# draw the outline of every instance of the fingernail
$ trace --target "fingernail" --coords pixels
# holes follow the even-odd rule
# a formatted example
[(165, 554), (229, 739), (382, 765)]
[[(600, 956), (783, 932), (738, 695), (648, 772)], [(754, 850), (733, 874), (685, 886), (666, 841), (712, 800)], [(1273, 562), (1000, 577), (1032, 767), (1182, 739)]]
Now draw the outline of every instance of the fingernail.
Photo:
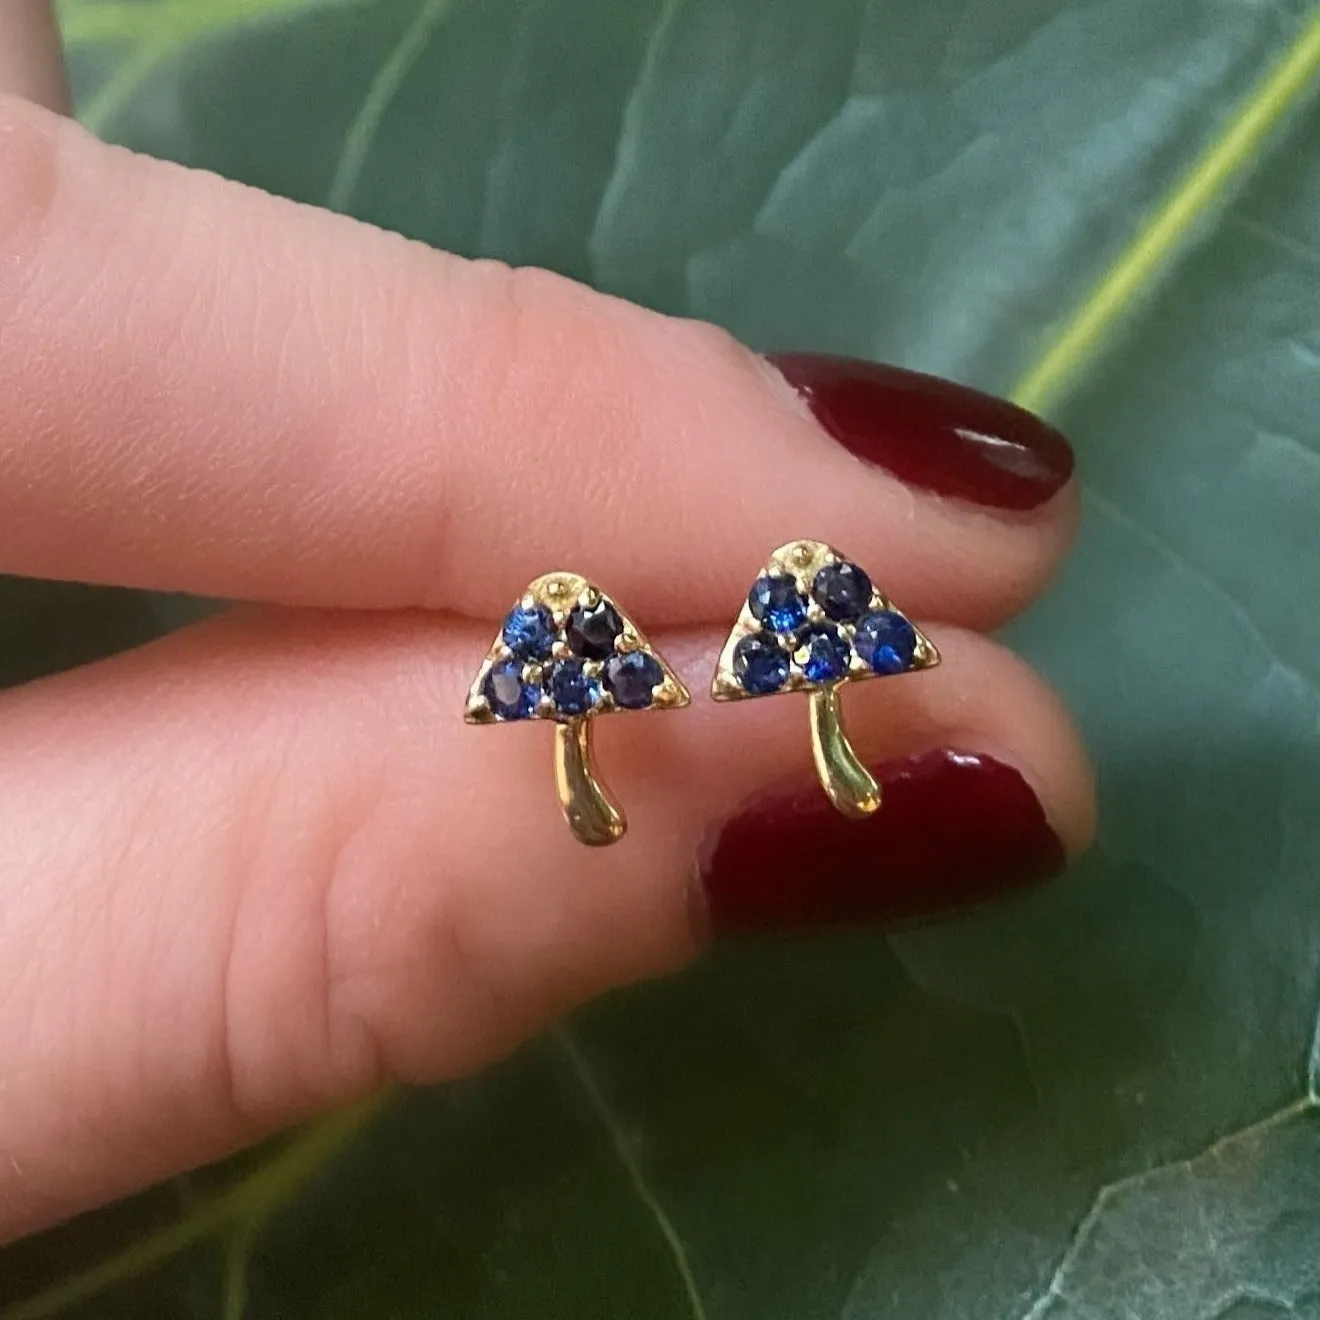
[(1062, 868), (1066, 855), (1033, 790), (1016, 769), (989, 756), (943, 749), (870, 767), (882, 787), (882, 809), (863, 821), (849, 819), (834, 810), (815, 781), (767, 791), (751, 800), (708, 841), (698, 865), (708, 927), (715, 934), (904, 922), (967, 906), (1049, 878)]
[(1033, 414), (1011, 403), (939, 378), (868, 361), (811, 354), (783, 353), (768, 358), (799, 393), (824, 429), (855, 456), (882, 467), (912, 486), (1004, 510), (1027, 510), (1042, 504), (1066, 484), (1074, 468), (1073, 452), (1063, 435)]

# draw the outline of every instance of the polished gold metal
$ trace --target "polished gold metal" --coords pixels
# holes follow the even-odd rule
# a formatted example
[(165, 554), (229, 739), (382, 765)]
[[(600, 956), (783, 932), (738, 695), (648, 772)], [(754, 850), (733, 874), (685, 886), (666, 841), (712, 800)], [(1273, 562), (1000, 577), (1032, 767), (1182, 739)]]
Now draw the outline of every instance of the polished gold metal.
[(619, 840), (627, 830), (626, 817), (618, 803), (611, 797), (607, 788), (595, 777), (592, 759), (592, 726), (588, 718), (582, 718), (569, 723), (559, 723), (555, 730), (555, 778), (561, 809), (575, 836), (588, 846), (604, 846)]
[(857, 758), (843, 728), (837, 685), (827, 685), (810, 693), (810, 722), (813, 756), (819, 778), (834, 806), (845, 815), (859, 819), (872, 814), (881, 806), (881, 791), (878, 783)]
[[(719, 658), (710, 693), (715, 701), (733, 701), (801, 691), (810, 694), (810, 727), (813, 756), (819, 779), (834, 807), (851, 818), (865, 818), (881, 808), (881, 788), (856, 755), (843, 727), (839, 689), (850, 683), (881, 677), (853, 652), (847, 676), (831, 682), (815, 683), (794, 663), (784, 686), (774, 693), (759, 694), (746, 691), (734, 671), (735, 652), (740, 642), (749, 635), (764, 633), (775, 636), (757, 620), (746, 600)], [(778, 547), (757, 576), (791, 575), (807, 603), (807, 624), (831, 623), (810, 595), (815, 575), (828, 564), (847, 562), (847, 558), (824, 542), (802, 539)], [(916, 643), (910, 672), (930, 668), (941, 662), (937, 648), (915, 625)], [(903, 614), (874, 583), (869, 611), (883, 610)], [(856, 627), (847, 622), (833, 624), (851, 643)], [(796, 643), (794, 638), (782, 637), (777, 640), (792, 655)]]
[[(592, 724), (598, 716), (616, 713), (635, 713), (617, 705), (602, 681), (606, 661), (586, 660), (583, 671), (602, 682), (602, 699), (590, 713), (572, 718), (559, 713), (546, 693), (529, 719), (555, 721), (554, 774), (561, 810), (577, 840), (590, 846), (604, 846), (620, 840), (627, 830), (626, 814), (596, 773), (592, 752)], [(559, 635), (549, 660), (523, 664), (524, 681), (542, 684), (555, 660), (571, 656), (564, 632), (570, 614), (578, 604), (591, 608), (604, 600), (618, 613), (622, 629), (615, 643), (616, 655), (644, 651), (658, 663), (663, 679), (653, 690), (650, 710), (671, 710), (689, 705), (689, 693), (671, 668), (614, 600), (578, 573), (559, 571), (543, 575), (528, 585), (519, 603), (524, 607), (543, 606), (549, 610)], [(491, 708), (483, 690), (491, 667), (514, 656), (501, 634), (496, 637), (469, 690), (463, 718), (470, 724), (521, 723), (526, 721), (501, 719)]]

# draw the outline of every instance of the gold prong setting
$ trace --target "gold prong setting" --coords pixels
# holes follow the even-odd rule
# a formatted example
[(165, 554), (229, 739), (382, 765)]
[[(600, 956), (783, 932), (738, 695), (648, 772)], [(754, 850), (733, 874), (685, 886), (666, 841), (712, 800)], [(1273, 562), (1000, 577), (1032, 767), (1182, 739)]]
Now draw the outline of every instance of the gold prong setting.
[(562, 813), (578, 841), (596, 848), (622, 839), (628, 827), (624, 811), (595, 772), (592, 745), (596, 716), (649, 709), (674, 709), (689, 704), (689, 692), (632, 621), (600, 589), (579, 575), (562, 571), (545, 575), (532, 582), (509, 614), (481, 664), (467, 696), (463, 718), (472, 725), (547, 720), (555, 723), (554, 760), (556, 790)]
[(928, 668), (940, 662), (937, 650), (858, 565), (825, 543), (801, 538), (776, 549), (751, 588), (720, 656), (710, 693), (717, 702), (790, 692), (808, 692), (812, 754), (820, 781), (832, 804), (849, 819), (864, 819), (881, 809), (881, 786), (855, 753), (846, 735), (840, 705), (840, 688), (851, 682)]
[[(940, 662), (936, 647), (851, 560), (824, 542), (801, 539), (783, 544), (772, 553), (743, 606), (720, 655), (711, 690), (713, 700), (728, 701), (789, 692), (808, 692), (834, 685), (928, 668)], [(825, 609), (815, 584), (825, 568), (865, 584), (867, 591), (848, 608)], [(886, 651), (874, 642), (887, 627), (897, 642)], [(760, 618), (753, 604), (759, 588), (763, 603)], [(868, 654), (878, 657), (875, 665), (864, 658)]]
[(579, 575), (558, 570), (532, 582), (507, 617), (500, 635), (493, 643), (470, 688), (463, 713), (466, 723), (485, 724), (545, 720), (566, 723), (624, 711), (680, 708), (691, 700), (685, 687), (636, 626), (601, 589)]

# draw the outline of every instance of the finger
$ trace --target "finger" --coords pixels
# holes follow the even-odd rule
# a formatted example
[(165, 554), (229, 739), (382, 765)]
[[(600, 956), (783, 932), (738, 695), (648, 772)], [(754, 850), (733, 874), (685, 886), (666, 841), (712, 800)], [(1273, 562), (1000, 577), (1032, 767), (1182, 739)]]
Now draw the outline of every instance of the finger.
[[(900, 401), (912, 391), (872, 381), (867, 427), (835, 426), (836, 442), (779, 373), (713, 327), (662, 317), (546, 273), (454, 258), (344, 219), (99, 144), (76, 127), (9, 103), (0, 110), (0, 210), (0, 395), (0, 569), (302, 604), (445, 607), (488, 617), (504, 611), (511, 587), (554, 567), (586, 567), (651, 624), (726, 618), (767, 550), (797, 535), (822, 535), (884, 569), (884, 587), (911, 611), (979, 626), (999, 621), (1033, 596), (1054, 567), (1072, 531), (1071, 459), (1060, 437), (1026, 415), (967, 392), (954, 394), (945, 425), (911, 429)], [(967, 479), (935, 481), (939, 496), (884, 469), (905, 446), (929, 449)], [(1043, 480), (1019, 480), (1004, 509), (1004, 478), (1039, 472)]]
[[(15, 1234), (222, 1152), (319, 1108), (370, 1091), (387, 1078), (434, 1080), (474, 1069), (573, 1004), (609, 986), (676, 967), (695, 952), (705, 933), (837, 919), (900, 919), (1039, 879), (1086, 842), (1091, 826), (1089, 773), (1065, 712), (1026, 668), (989, 640), (954, 629), (935, 632), (947, 662), (931, 673), (859, 686), (847, 696), (855, 742), (885, 784), (888, 803), (867, 823), (836, 818), (812, 777), (804, 702), (766, 700), (599, 721), (598, 762), (629, 810), (630, 834), (615, 848), (585, 849), (572, 840), (554, 801), (548, 726), (469, 728), (459, 720), (468, 671), (487, 634), (418, 615), (355, 616), (294, 615), (219, 621), (0, 699), (0, 799), (7, 804), (0, 863), (0, 1236)], [(819, 858), (814, 877), (789, 876), (761, 857), (759, 888), (748, 886), (742, 855), (766, 818), (794, 848)], [(672, 659), (692, 673), (712, 665), (721, 639), (711, 632), (664, 639)], [(825, 891), (838, 879), (842, 897), (809, 906), (803, 884)]]
[(0, 7), (0, 93), (10, 93), (60, 112), (68, 110), (68, 92), (58, 31), (52, 10), (47, 0), (6, 0)]

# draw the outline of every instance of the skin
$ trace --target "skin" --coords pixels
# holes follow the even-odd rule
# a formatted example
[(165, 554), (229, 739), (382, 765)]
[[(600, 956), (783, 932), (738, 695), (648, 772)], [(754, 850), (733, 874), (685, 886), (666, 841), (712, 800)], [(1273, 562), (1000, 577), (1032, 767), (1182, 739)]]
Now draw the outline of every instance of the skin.
[(8, 0), (0, 10), (0, 89), (58, 111), (68, 109), (68, 89), (61, 53), (57, 26), (52, 10), (44, 0)]
[[(552, 567), (583, 568), (621, 600), (679, 671), (703, 686), (747, 582), (769, 546), (823, 527), (863, 563), (885, 564), (885, 589), (928, 628), (946, 662), (917, 684), (861, 686), (848, 704), (852, 739), (867, 759), (947, 745), (989, 752), (1021, 769), (1072, 852), (1092, 834), (1092, 784), (1084, 752), (1063, 705), (1026, 666), (977, 631), (1011, 616), (1044, 588), (1073, 534), (1075, 489), (1027, 515), (1001, 516), (915, 492), (838, 450), (766, 364), (713, 328), (658, 316), (544, 273), (460, 260), (335, 216), (101, 145), (62, 117), (63, 77), (42, 7), (10, 0), (0, 25), (0, 571), (200, 592), (249, 601), (229, 615), (104, 662), (0, 695), (0, 1059), (0, 1239), (28, 1232), (395, 1080), (435, 1081), (479, 1068), (570, 1007), (614, 985), (678, 968), (700, 949), (690, 882), (701, 837), (762, 784), (811, 769), (804, 725), (771, 701), (600, 724), (598, 760), (626, 800), (632, 828), (624, 846), (589, 853), (572, 840), (553, 799), (546, 728), (470, 729), (461, 722), (462, 697), (503, 613), (524, 582)], [(547, 451), (595, 495), (596, 519), (569, 518), (545, 494)]]

